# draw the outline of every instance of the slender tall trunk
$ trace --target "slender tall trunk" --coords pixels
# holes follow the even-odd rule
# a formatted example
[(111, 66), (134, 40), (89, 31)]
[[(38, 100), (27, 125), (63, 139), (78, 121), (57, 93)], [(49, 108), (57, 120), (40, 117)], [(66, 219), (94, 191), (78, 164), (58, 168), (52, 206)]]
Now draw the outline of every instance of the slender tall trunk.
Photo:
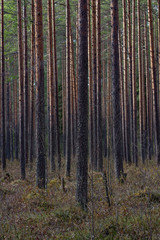
[(88, 28), (87, 23), (87, 0), (80, 0), (79, 3), (79, 59), (78, 64), (79, 62), (78, 68), (79, 72), (78, 85), (78, 124), (77, 147), (77, 181), (76, 198), (78, 202), (82, 207), (83, 209), (87, 209), (87, 205), (88, 199), (87, 195), (88, 183), (88, 127), (88, 53), (87, 32)]
[(54, 81), (55, 97), (55, 105), (56, 117), (55, 121), (56, 125), (56, 130), (57, 146), (57, 150), (58, 164), (58, 168), (60, 171), (61, 165), (61, 160), (60, 143), (60, 138), (59, 121), (59, 114), (58, 97), (58, 77), (57, 62), (57, 58), (56, 41), (56, 35), (55, 18), (55, 4), (54, 0), (53, 0), (52, 5), (53, 28), (53, 45), (54, 61)]
[(63, 153), (65, 157), (66, 149), (66, 76), (65, 78), (66, 74), (65, 75), (66, 71), (65, 66), (66, 66), (65, 59), (66, 58), (65, 55), (65, 48), (63, 48), (62, 53), (62, 70), (63, 68), (62, 73), (62, 95), (63, 93), (62, 98), (62, 110), (63, 116), (62, 114), (63, 118)]
[[(159, 76), (158, 65), (158, 23), (157, 19), (158, 20), (156, 15), (154, 15), (153, 21), (154, 25), (153, 24), (154, 31), (153, 35), (154, 37), (153, 36), (154, 40), (155, 58), (155, 64), (156, 72), (157, 86), (157, 90), (159, 86), (159, 79), (158, 74)], [(159, 91), (157, 91), (158, 99), (158, 104), (159, 102)]]
[(112, 119), (111, 106), (111, 55), (110, 51), (111, 47), (111, 38), (109, 35), (108, 39), (107, 48), (108, 51), (106, 52), (108, 53), (107, 60), (107, 156), (108, 162), (111, 154), (111, 149), (112, 133), (112, 124), (111, 117)]
[(44, 97), (44, 70), (43, 49), (43, 30), (42, 9), (42, 0), (36, 0), (35, 3), (35, 42), (36, 46), (35, 50), (36, 54), (36, 80), (37, 86), (36, 101), (36, 105), (37, 135), (37, 186), (40, 188), (45, 188), (45, 165), (46, 161), (45, 146), (45, 119), (44, 104), (45, 106)]
[(71, 140), (72, 152), (72, 156), (75, 157), (75, 153), (76, 137), (76, 105), (76, 88), (75, 77), (74, 60), (74, 52), (73, 41), (73, 37), (71, 25), (71, 18), (70, 20), (70, 64), (71, 82), (70, 86), (71, 96)]
[(34, 126), (34, 116), (35, 98), (34, 88), (35, 76), (35, 13), (34, 15), (35, 11), (34, 0), (32, 0), (32, 27), (31, 44), (31, 71), (30, 80), (31, 84), (30, 89), (30, 158), (31, 170), (32, 168), (33, 161), (34, 155), (34, 130), (33, 132)]
[[(48, 138), (48, 159), (50, 159), (50, 86), (49, 71), (49, 58), (47, 61), (47, 124), (48, 136), (47, 140)], [(49, 47), (46, 48), (49, 50)], [(49, 53), (48, 54), (49, 56)]]
[(96, 1), (94, 0), (92, 0), (92, 69), (93, 87), (93, 123), (93, 149), (94, 153), (93, 166), (94, 170), (97, 170), (97, 71), (96, 47)]
[(71, 162), (71, 131), (70, 126), (71, 121), (70, 99), (70, 46), (69, 29), (70, 9), (69, 0), (66, 0), (66, 176), (70, 176)]
[[(10, 100), (10, 95), (9, 86), (9, 82), (7, 82), (6, 87), (6, 157), (9, 161), (11, 159), (11, 155), (10, 140), (10, 129), (11, 131), (10, 122), (10, 103), (11, 105)], [(9, 66), (8, 68), (9, 63), (9, 59), (7, 59), (7, 63), (6, 67), (7, 73), (7, 78), (9, 78)]]
[[(18, 153), (19, 137), (19, 133), (18, 118), (18, 109), (17, 98), (18, 100), (17, 91), (17, 78), (15, 78), (14, 83), (14, 113), (15, 129), (15, 141), (14, 145), (15, 149), (15, 159), (18, 160)], [(14, 73), (16, 76), (17, 72), (17, 67), (15, 63), (14, 65)], [(17, 60), (17, 53), (14, 57), (14, 61), (16, 64)]]
[(23, 63), (23, 48), (22, 29), (22, 21), (21, 4), (21, 0), (17, 0), (18, 14), (18, 45), (19, 67), (19, 127), (19, 133), (20, 149), (20, 153), (21, 171), (21, 178), (24, 179), (25, 179), (25, 162), (24, 153), (25, 155), (24, 148), (24, 75), (23, 68), (24, 70)]
[[(1, 145), (2, 147), (1, 143), (2, 137), (1, 138), (2, 132), (2, 109), (1, 111), (2, 107), (2, 100), (1, 102), (2, 98), (2, 91), (0, 91), (0, 148), (1, 150)], [(1, 61), (3, 60), (0, 60), (0, 75), (2, 76), (1, 73), (2, 73), (1, 66)], [(0, 87), (2, 87), (2, 77), (0, 79)], [(0, 150), (0, 156), (2, 156), (1, 152), (3, 151)], [(0, 57), (1, 55), (1, 49), (0, 51)], [(1, 32), (0, 34), (0, 39), (1, 37)], [(1, 45), (1, 41), (0, 43)], [(0, 162), (2, 163), (2, 161)], [(2, 166), (2, 164), (0, 165)]]
[(13, 117), (12, 110), (13, 100), (12, 102), (13, 98), (12, 89), (12, 85), (10, 81), (9, 86), (9, 95), (10, 101), (9, 99), (10, 104), (9, 106), (10, 110), (9, 108), (10, 122), (10, 152), (11, 160), (12, 162), (14, 158), (13, 153)]
[(79, 46), (78, 31), (78, 21), (79, 23), (78, 14), (78, 8), (79, 4), (77, 4), (77, 12), (76, 27), (76, 73), (75, 86), (75, 90), (76, 94), (75, 99), (75, 111), (76, 117), (75, 115), (76, 119), (76, 129), (77, 127), (77, 114), (79, 113), (77, 113), (78, 97), (78, 60)]
[(151, 108), (150, 108), (152, 100), (151, 94), (152, 92), (152, 88), (150, 80), (149, 67), (149, 61), (148, 56), (149, 58), (148, 47), (148, 41), (147, 28), (147, 24), (146, 15), (145, 13), (144, 21), (145, 37), (145, 61), (146, 77), (146, 90), (147, 106), (147, 133), (148, 143), (147, 143), (149, 159), (151, 159), (152, 154), (151, 151), (152, 140), (151, 125), (152, 117), (151, 112)]
[(28, 93), (29, 95), (28, 86), (29, 86), (28, 81), (28, 45), (27, 40), (28, 42), (27, 29), (27, 4), (26, 0), (24, 0), (24, 139), (25, 157), (25, 162), (28, 163), (28, 143), (29, 137), (28, 139), (29, 121), (29, 110)]
[(121, 102), (121, 106), (122, 122), (122, 128), (123, 144), (123, 159), (126, 159), (126, 150), (125, 145), (126, 147), (125, 142), (125, 111), (124, 104), (125, 106), (124, 101), (124, 88), (123, 73), (122, 57), (123, 54), (122, 51), (121, 37), (120, 32), (120, 28), (119, 31), (119, 63), (120, 79), (120, 90)]
[(52, 26), (52, 13), (51, 4), (51, 0), (48, 0), (48, 44), (49, 52), (48, 50), (49, 56), (49, 80), (50, 100), (50, 155), (51, 171), (54, 171), (55, 169), (55, 125), (54, 112), (55, 100), (54, 102), (55, 96), (54, 85), (53, 60), (53, 40), (52, 33), (53, 35)]
[(143, 129), (143, 109), (142, 92), (142, 62), (141, 45), (141, 26), (140, 9), (140, 0), (137, 0), (137, 10), (138, 26), (138, 65), (139, 81), (139, 120), (140, 136), (140, 150), (142, 162), (144, 163), (144, 146)]
[(135, 53), (135, 0), (133, 0), (132, 5), (132, 73), (133, 91), (133, 160), (136, 165), (137, 167), (138, 165), (138, 155), (137, 138), (137, 101), (136, 84), (136, 70)]
[(111, 24), (112, 28), (111, 39), (112, 45), (111, 49), (112, 53), (112, 93), (113, 113), (113, 140), (114, 148), (113, 146), (114, 151), (114, 155), (115, 169), (116, 177), (119, 178), (123, 172), (123, 164), (122, 143), (122, 123), (121, 116), (120, 95), (120, 89), (119, 68), (119, 61), (118, 40), (118, 12), (118, 0), (112, 0), (111, 3)]
[(145, 62), (144, 45), (144, 27), (142, 27), (142, 52), (141, 50), (142, 58), (142, 106), (143, 122), (143, 146), (144, 162), (146, 158), (147, 143), (146, 136), (146, 95), (145, 78)]
[(128, 73), (127, 68), (128, 70), (127, 59), (127, 36), (126, 11), (126, 0), (122, 0), (123, 6), (123, 58), (124, 80), (124, 97), (125, 115), (125, 137), (126, 159), (127, 163), (131, 163), (130, 145), (130, 122), (129, 109), (129, 105), (128, 88)]
[(103, 152), (105, 159), (107, 156), (107, 130), (106, 113), (107, 115), (106, 106), (107, 96), (106, 91), (107, 93), (106, 80), (106, 76), (105, 69), (106, 71), (105, 64), (106, 66), (105, 61), (105, 42), (103, 42), (102, 55), (102, 67), (103, 71), (102, 69), (103, 75), (103, 98), (102, 103), (103, 101), (102, 105), (103, 109), (102, 110), (102, 125), (103, 131), (102, 129), (103, 137)]
[(158, 95), (156, 79), (156, 72), (154, 54), (154, 46), (153, 29), (153, 20), (152, 13), (151, 0), (148, 0), (148, 9), (149, 25), (149, 29), (150, 47), (150, 54), (151, 72), (152, 85), (153, 97), (154, 117), (155, 127), (155, 136), (156, 154), (157, 163), (159, 166), (160, 162), (160, 138), (159, 133), (160, 135), (159, 128), (159, 114), (158, 99)]
[(131, 24), (131, 4), (130, 0), (127, 0), (128, 6), (128, 46), (129, 62), (129, 93), (130, 99), (129, 97), (130, 107), (130, 147), (131, 145), (130, 150), (132, 154), (131, 155), (131, 160), (133, 163), (133, 149), (134, 151), (133, 146), (133, 90), (132, 73), (132, 41), (131, 37), (132, 39)]
[(2, 163), (2, 169), (5, 170), (6, 168), (6, 163), (5, 146), (5, 84), (5, 66), (4, 49), (4, 2), (5, 1), (1, 0), (1, 115), (2, 113), (1, 120), (1, 139), (2, 149), (1, 153)]
[(158, 65), (159, 79), (159, 84), (158, 88), (159, 92), (159, 107), (160, 105), (160, 0), (158, 0)]
[(103, 170), (103, 166), (102, 147), (102, 115), (101, 96), (101, 6), (100, 8), (101, 1), (99, 0), (97, 0), (96, 13), (97, 11), (96, 18), (97, 37), (97, 75), (97, 170), (102, 172)]

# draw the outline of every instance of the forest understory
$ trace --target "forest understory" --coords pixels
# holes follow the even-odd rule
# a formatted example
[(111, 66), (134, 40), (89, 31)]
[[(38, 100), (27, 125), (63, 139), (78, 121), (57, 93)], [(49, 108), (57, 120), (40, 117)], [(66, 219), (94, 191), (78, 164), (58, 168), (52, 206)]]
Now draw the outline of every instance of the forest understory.
[(141, 165), (137, 168), (133, 166), (125, 166), (125, 171), (128, 177), (119, 181), (115, 180), (112, 166), (110, 172), (110, 178), (108, 186), (110, 195), (111, 205), (109, 208), (106, 196), (105, 185), (101, 174), (96, 172), (89, 171), (88, 179), (89, 183), (88, 211), (83, 211), (77, 204), (75, 198), (76, 181), (73, 173), (70, 178), (64, 177), (63, 185), (61, 176), (65, 173), (48, 173), (47, 188), (42, 190), (35, 187), (35, 165), (32, 171), (28, 171), (25, 181), (20, 180), (19, 161), (10, 162), (10, 168), (4, 172), (0, 171), (0, 239), (40, 240), (41, 239), (68, 240), (72, 239), (77, 240), (94, 239), (98, 240), (103, 239), (117, 239), (126, 240), (151, 239), (156, 240), (160, 239), (160, 170), (153, 160), (147, 162), (146, 166)]

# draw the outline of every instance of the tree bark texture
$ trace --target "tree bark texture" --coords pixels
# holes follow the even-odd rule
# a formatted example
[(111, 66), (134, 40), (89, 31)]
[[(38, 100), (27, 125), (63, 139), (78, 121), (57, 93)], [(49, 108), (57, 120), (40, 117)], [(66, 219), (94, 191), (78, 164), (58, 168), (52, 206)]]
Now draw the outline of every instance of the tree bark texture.
[(153, 29), (153, 20), (152, 13), (151, 0), (148, 0), (148, 10), (149, 26), (149, 30), (150, 48), (150, 54), (151, 72), (152, 85), (153, 97), (153, 103), (155, 128), (155, 135), (156, 151), (156, 155), (157, 163), (159, 166), (160, 162), (160, 148), (159, 123), (159, 116), (158, 99), (158, 95), (156, 77), (156, 69), (155, 64), (154, 47)]
[(101, 68), (102, 70), (101, 65), (101, 6), (100, 8), (101, 1), (99, 0), (97, 0), (96, 13), (97, 11), (96, 17), (97, 35), (97, 170), (102, 172), (103, 170), (103, 165), (102, 148), (102, 110), (101, 91)]
[(1, 3), (1, 149), (2, 149), (1, 153), (2, 165), (2, 169), (5, 170), (6, 168), (6, 164), (5, 147), (5, 66), (4, 49), (4, 1), (2, 0)]
[(112, 0), (111, 3), (111, 25), (112, 29), (111, 36), (112, 47), (111, 45), (112, 59), (112, 94), (113, 114), (113, 150), (114, 156), (115, 168), (116, 178), (120, 178), (121, 174), (123, 174), (123, 165), (122, 144), (122, 121), (121, 116), (120, 95), (120, 89), (119, 68), (119, 61), (118, 40), (118, 0)]
[(34, 155), (34, 135), (33, 131), (34, 127), (34, 117), (35, 99), (35, 93), (34, 89), (35, 77), (35, 17), (34, 10), (35, 12), (34, 0), (32, 0), (32, 28), (31, 45), (31, 69), (30, 80), (31, 84), (30, 89), (30, 159), (31, 169), (32, 167)]
[(87, 0), (80, 0), (79, 3), (79, 44), (78, 73), (79, 71), (78, 78), (78, 121), (77, 150), (77, 181), (76, 198), (78, 202), (79, 202), (83, 209), (86, 209), (88, 200), (87, 194), (88, 164), (88, 44), (87, 37), (88, 39), (87, 12)]
[(24, 0), (24, 140), (25, 158), (25, 162), (28, 163), (28, 148), (29, 133), (28, 135), (29, 127), (29, 95), (28, 86), (29, 86), (28, 79), (29, 81), (28, 74), (28, 46), (27, 25), (27, 4), (26, 0)]
[(44, 98), (44, 71), (43, 50), (43, 31), (42, 10), (42, 0), (36, 0), (35, 3), (35, 41), (36, 47), (35, 45), (36, 59), (36, 82), (37, 86), (36, 91), (36, 106), (37, 136), (37, 186), (40, 188), (45, 188), (45, 165), (46, 161), (45, 148), (45, 122), (44, 103), (45, 105)]
[(18, 14), (18, 53), (19, 61), (18, 59), (19, 71), (19, 133), (20, 153), (21, 171), (21, 178), (24, 179), (25, 179), (25, 160), (24, 153), (25, 155), (24, 146), (24, 75), (23, 56), (23, 51), (22, 26), (22, 21), (21, 4), (21, 0), (17, 0)]
[(96, 1), (94, 0), (92, 0), (92, 69), (93, 87), (93, 123), (93, 151), (94, 153), (93, 158), (94, 156), (93, 163), (93, 167), (97, 172), (97, 67), (96, 50)]
[(136, 83), (136, 70), (135, 53), (135, 0), (133, 0), (132, 5), (132, 73), (133, 91), (133, 160), (136, 166), (138, 166), (138, 154), (137, 137), (137, 102)]
[(66, 0), (66, 176), (70, 176), (71, 164), (71, 130), (70, 126), (71, 122), (71, 117), (70, 100), (70, 75), (71, 77), (70, 70), (70, 45), (69, 28), (70, 10), (69, 0)]
[(57, 62), (57, 58), (56, 41), (56, 34), (55, 17), (55, 4), (54, 0), (53, 0), (52, 5), (52, 9), (53, 27), (53, 50), (54, 56), (53, 60), (54, 66), (54, 84), (55, 94), (54, 92), (55, 98), (55, 116), (56, 130), (57, 148), (58, 167), (59, 171), (61, 167), (61, 158), (60, 145), (60, 141), (59, 124), (59, 114), (58, 97), (58, 77)]
[(48, 45), (49, 51), (48, 49), (49, 59), (49, 79), (50, 103), (50, 157), (51, 171), (54, 171), (56, 167), (55, 164), (55, 116), (54, 112), (55, 100), (54, 79), (54, 75), (53, 60), (53, 42), (52, 19), (52, 15), (51, 0), (48, 0)]

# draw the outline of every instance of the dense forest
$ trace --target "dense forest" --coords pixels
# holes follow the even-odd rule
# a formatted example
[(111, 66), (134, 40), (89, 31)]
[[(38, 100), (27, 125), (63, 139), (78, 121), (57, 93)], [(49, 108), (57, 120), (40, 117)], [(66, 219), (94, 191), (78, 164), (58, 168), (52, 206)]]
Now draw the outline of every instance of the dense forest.
[(160, 89), (160, 0), (114, 0), (108, 1), (96, 0), (1, 0), (0, 14), (0, 113), (0, 239), (20, 239), (24, 240), (35, 239), (75, 240), (92, 239), (113, 239), (130, 240), (145, 239), (156, 240), (160, 239)]

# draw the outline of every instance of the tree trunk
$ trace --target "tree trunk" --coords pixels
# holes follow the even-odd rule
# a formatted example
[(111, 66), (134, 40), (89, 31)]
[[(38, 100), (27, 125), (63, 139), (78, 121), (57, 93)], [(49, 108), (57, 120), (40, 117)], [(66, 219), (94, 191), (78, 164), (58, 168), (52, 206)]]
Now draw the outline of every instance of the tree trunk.
[(63, 48), (62, 53), (62, 116), (63, 132), (63, 153), (65, 157), (66, 153), (65, 155), (66, 151), (66, 73), (65, 75), (66, 71), (65, 66), (66, 66), (65, 59), (66, 59), (65, 54), (65, 48)]
[(78, 202), (82, 207), (83, 209), (87, 209), (87, 204), (88, 200), (87, 193), (88, 185), (87, 181), (88, 177), (88, 125), (88, 55), (87, 32), (88, 28), (87, 23), (87, 0), (80, 0), (79, 3), (79, 59), (78, 64), (79, 62), (78, 69), (79, 73), (78, 84), (78, 121), (77, 150), (77, 181), (76, 198)]
[(106, 80), (106, 76), (105, 69), (106, 71), (105, 64), (106, 66), (105, 61), (105, 42), (103, 42), (102, 57), (102, 67), (103, 71), (102, 69), (103, 75), (103, 99), (102, 108), (103, 106), (102, 113), (102, 125), (103, 131), (102, 129), (103, 137), (103, 152), (105, 159), (107, 156), (107, 130), (106, 113), (107, 115), (106, 106), (107, 95), (106, 92), (107, 94)]
[(29, 108), (28, 93), (29, 95), (28, 86), (29, 86), (28, 81), (28, 46), (27, 39), (28, 41), (27, 32), (27, 4), (26, 0), (24, 0), (24, 140), (25, 158), (25, 162), (28, 163), (28, 143), (29, 137), (28, 139), (29, 121)]
[(53, 44), (54, 60), (54, 84), (55, 94), (55, 109), (56, 115), (55, 113), (56, 118), (55, 120), (56, 126), (56, 130), (57, 146), (57, 150), (58, 164), (58, 168), (60, 171), (61, 165), (61, 159), (60, 144), (60, 140), (59, 123), (59, 114), (58, 97), (58, 76), (57, 63), (57, 59), (56, 42), (56, 36), (55, 19), (55, 4), (54, 0), (53, 0), (52, 4), (53, 22)]
[(18, 43), (19, 49), (18, 47), (19, 65), (19, 105), (19, 133), (20, 149), (20, 153), (21, 171), (21, 178), (24, 179), (25, 179), (25, 162), (24, 153), (25, 155), (24, 148), (24, 73), (23, 68), (24, 70), (23, 63), (23, 48), (22, 29), (22, 23), (21, 4), (21, 0), (17, 0), (18, 14)]
[[(18, 136), (19, 138), (19, 133), (18, 118), (18, 109), (17, 98), (18, 100), (17, 91), (17, 79), (15, 76), (14, 83), (14, 91), (13, 89), (14, 93), (14, 124), (15, 128), (14, 133), (15, 134), (14, 141), (15, 155), (15, 159), (18, 160), (18, 148), (19, 140)], [(17, 71), (17, 54), (15, 54), (14, 57), (14, 67), (13, 65), (14, 70), (14, 74), (16, 77)]]
[[(9, 86), (9, 82), (7, 82), (6, 87), (7, 87), (6, 92), (6, 157), (9, 161), (11, 157), (10, 139), (10, 129), (11, 131), (10, 122), (10, 103), (11, 105), (10, 100), (10, 95)], [(9, 78), (9, 66), (8, 68), (9, 63), (9, 59), (7, 59), (7, 67), (6, 65), (7, 78)]]
[(111, 38), (110, 36), (108, 37), (107, 46), (108, 53), (107, 60), (107, 156), (108, 162), (111, 154), (111, 149), (112, 133), (112, 123), (111, 118), (112, 120), (111, 105), (111, 55), (110, 51), (111, 47)]
[(158, 0), (158, 64), (159, 78), (159, 84), (158, 88), (159, 92), (159, 107), (160, 105), (160, 0)]
[(92, 61), (91, 44), (91, 25), (90, 20), (91, 22), (90, 7), (90, 0), (88, 0), (88, 64), (89, 82), (89, 139), (90, 159), (90, 163), (93, 167), (93, 157), (94, 159), (93, 152), (93, 87), (92, 70)]
[(31, 84), (30, 89), (30, 123), (30, 166), (32, 170), (32, 167), (34, 155), (34, 121), (34, 117), (35, 99), (34, 87), (35, 77), (35, 19), (34, 10), (35, 12), (34, 0), (32, 0), (32, 28), (31, 45), (31, 72), (30, 79)]
[(128, 4), (128, 46), (129, 62), (129, 93), (130, 99), (129, 97), (130, 107), (130, 150), (132, 154), (131, 155), (131, 160), (133, 163), (133, 149), (134, 151), (133, 146), (133, 90), (132, 73), (132, 41), (131, 36), (132, 38), (131, 27), (131, 5), (130, 0), (127, 0)]
[(49, 59), (49, 79), (50, 101), (50, 157), (51, 171), (54, 171), (56, 167), (55, 166), (55, 123), (54, 114), (55, 98), (54, 83), (54, 79), (53, 70), (54, 72), (53, 65), (53, 40), (52, 33), (53, 35), (52, 26), (52, 13), (51, 4), (51, 0), (48, 0), (48, 45), (49, 51), (48, 49)]
[(72, 31), (71, 24), (71, 18), (70, 21), (70, 64), (71, 82), (70, 86), (71, 96), (71, 140), (72, 152), (72, 156), (75, 157), (76, 138), (76, 106), (76, 85), (74, 63), (74, 52)]
[(133, 160), (136, 166), (138, 166), (138, 155), (137, 138), (137, 101), (136, 84), (136, 70), (135, 53), (135, 0), (133, 0), (132, 5), (132, 73), (133, 91)]
[(36, 81), (37, 85), (36, 104), (37, 109), (36, 107), (37, 133), (37, 186), (40, 188), (45, 188), (45, 164), (46, 160), (45, 151), (45, 119), (44, 104), (45, 106), (44, 97), (44, 70), (43, 49), (43, 31), (42, 10), (42, 0), (36, 0), (35, 3), (35, 42), (36, 46), (35, 50), (36, 54)]
[(103, 166), (102, 147), (102, 115), (101, 96), (101, 14), (100, 5), (101, 1), (99, 0), (97, 0), (97, 4), (96, 9), (97, 12), (96, 17), (97, 38), (97, 76), (97, 170), (102, 172), (103, 170)]
[(66, 0), (66, 176), (70, 176), (71, 162), (71, 131), (70, 126), (71, 122), (70, 102), (70, 44), (69, 31), (69, 27), (70, 11), (69, 0)]
[(159, 133), (160, 135), (159, 128), (159, 117), (158, 100), (157, 84), (156, 81), (156, 70), (155, 66), (154, 51), (154, 47), (153, 30), (153, 20), (152, 15), (151, 0), (148, 0), (148, 9), (149, 25), (149, 29), (150, 47), (150, 53), (151, 71), (152, 86), (153, 96), (153, 103), (154, 113), (155, 131), (155, 136), (156, 154), (157, 163), (159, 166), (160, 162), (160, 140)]
[(124, 98), (125, 116), (125, 137), (126, 159), (127, 163), (131, 163), (130, 145), (130, 123), (129, 110), (129, 106), (128, 89), (128, 74), (127, 67), (128, 69), (127, 62), (127, 32), (126, 15), (126, 0), (122, 0), (123, 6), (123, 63), (124, 75), (123, 73), (124, 79)]
[(142, 62), (141, 45), (141, 27), (140, 10), (140, 0), (138, 0), (137, 3), (137, 10), (138, 26), (138, 65), (139, 81), (139, 120), (140, 136), (140, 150), (142, 162), (144, 163), (144, 150), (143, 146), (144, 142), (143, 133), (143, 110), (142, 91)]
[(6, 163), (5, 146), (5, 66), (4, 49), (4, 2), (5, 1), (1, 0), (1, 115), (2, 113), (1, 118), (1, 145), (2, 149), (1, 153), (2, 165), (2, 169), (5, 170), (6, 168)]
[(145, 60), (146, 78), (146, 89), (147, 107), (147, 136), (148, 140), (147, 142), (149, 159), (151, 159), (152, 153), (151, 149), (152, 143), (152, 129), (151, 125), (152, 117), (151, 110), (152, 96), (151, 97), (152, 92), (152, 88), (150, 80), (149, 67), (149, 62), (148, 55), (149, 57), (148, 50), (148, 39), (147, 30), (147, 26), (146, 13), (145, 16), (144, 20), (145, 34)]
[(123, 73), (122, 57), (123, 53), (122, 55), (122, 46), (121, 41), (120, 28), (119, 31), (119, 63), (120, 79), (120, 90), (121, 102), (121, 106), (122, 122), (122, 131), (123, 141), (122, 139), (123, 143), (123, 159), (126, 159), (126, 155), (125, 134), (125, 114), (124, 110), (125, 112), (124, 105), (125, 105), (124, 102), (124, 88)]
[(93, 166), (94, 170), (97, 170), (97, 73), (96, 48), (96, 1), (94, 0), (92, 0), (92, 69), (93, 87), (93, 123), (93, 151), (94, 153), (93, 158), (94, 156), (93, 162)]
[[(75, 98), (76, 97), (75, 101), (75, 105), (76, 111), (75, 109), (76, 114), (75, 119), (76, 117), (76, 129), (77, 127), (77, 114), (79, 113), (77, 113), (78, 97), (78, 56), (79, 46), (78, 31), (78, 20), (79, 22), (78, 15), (78, 3), (77, 5), (77, 12), (76, 27), (76, 72), (75, 87), (76, 94)], [(77, 132), (76, 133), (77, 135)]]
[(121, 116), (120, 95), (120, 89), (119, 68), (119, 61), (118, 40), (118, 0), (112, 0), (111, 3), (111, 24), (112, 28), (111, 39), (112, 45), (111, 49), (112, 53), (112, 94), (113, 114), (113, 142), (114, 156), (115, 168), (116, 178), (120, 178), (121, 174), (123, 174), (123, 164), (122, 143), (122, 121)]
[(141, 51), (142, 57), (142, 105), (143, 121), (143, 146), (144, 160), (145, 162), (147, 149), (146, 130), (146, 96), (145, 79), (145, 63), (144, 46), (144, 28), (142, 28), (142, 53)]
[(13, 125), (13, 121), (12, 106), (13, 104), (12, 85), (10, 81), (9, 86), (9, 95), (10, 101), (9, 99), (10, 104), (9, 106), (10, 110), (9, 108), (10, 122), (10, 152), (11, 160), (13, 163), (14, 158), (13, 151), (13, 128), (14, 130)]

